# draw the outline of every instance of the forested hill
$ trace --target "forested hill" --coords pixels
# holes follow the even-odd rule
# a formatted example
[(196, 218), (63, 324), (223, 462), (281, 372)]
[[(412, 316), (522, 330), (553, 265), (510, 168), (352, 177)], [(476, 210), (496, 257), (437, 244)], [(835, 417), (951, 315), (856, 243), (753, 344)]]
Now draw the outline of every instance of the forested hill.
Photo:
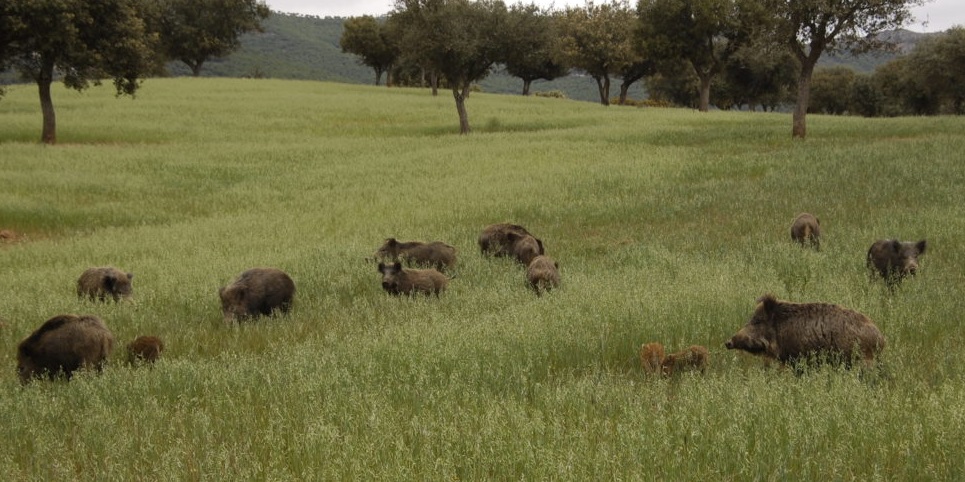
[[(342, 53), (339, 43), (345, 18), (331, 17), (322, 18), (274, 12), (263, 24), (265, 33), (247, 34), (242, 37), (242, 49), (223, 59), (210, 61), (203, 66), (202, 76), (259, 77), (320, 80), (353, 83), (374, 83), (374, 70), (358, 64), (356, 56)], [(534, 91), (561, 90), (570, 98), (594, 101), (599, 99), (594, 80), (584, 77), (573, 76), (552, 82), (538, 81), (533, 84)], [(870, 54), (861, 56), (824, 56), (820, 66), (847, 65), (860, 72), (870, 72), (877, 66), (893, 58), (895, 54)], [(480, 83), (482, 88), (486, 92), (518, 93), (523, 85), (520, 80), (496, 72)], [(892, 34), (898, 36), (897, 43), (907, 52), (924, 34), (902, 30)], [(183, 64), (171, 63), (168, 69), (171, 75), (189, 75), (190, 71)], [(642, 91), (638, 84), (630, 97), (642, 97)]]

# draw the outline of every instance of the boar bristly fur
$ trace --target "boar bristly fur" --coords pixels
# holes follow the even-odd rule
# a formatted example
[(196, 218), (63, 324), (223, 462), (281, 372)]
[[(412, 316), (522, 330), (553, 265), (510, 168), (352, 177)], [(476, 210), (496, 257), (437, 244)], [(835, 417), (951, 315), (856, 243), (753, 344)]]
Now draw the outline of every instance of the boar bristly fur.
[(904, 278), (915, 275), (919, 268), (918, 258), (925, 253), (927, 246), (926, 240), (915, 242), (903, 242), (893, 239), (875, 241), (869, 249), (867, 255), (867, 266), (872, 276), (881, 276), (890, 286), (899, 285)]
[(803, 246), (808, 246), (812, 247), (816, 250), (820, 249), (821, 228), (819, 219), (811, 214), (807, 213), (800, 213), (792, 222), (790, 233), (792, 240), (799, 243)]
[(674, 353), (667, 354), (661, 362), (661, 373), (665, 376), (671, 376), (678, 372), (687, 371), (698, 371), (702, 374), (705, 373), (709, 360), (709, 352), (707, 348), (699, 345), (693, 345), (688, 348)]
[(838, 305), (825, 303), (795, 303), (777, 300), (771, 295), (766, 295), (758, 299), (758, 304), (749, 322), (724, 344), (727, 349), (737, 349), (777, 360), (785, 364), (808, 358), (836, 360), (842, 358), (848, 365), (854, 357), (861, 357), (868, 365), (886, 347), (886, 340), (874, 323), (866, 316), (858, 312)]
[(51, 379), (62, 376), (70, 380), (74, 371), (83, 368), (94, 368), (99, 372), (113, 349), (114, 336), (101, 319), (90, 315), (79, 315), (66, 314), (51, 318), (18, 345), (17, 354), (17, 364), (18, 374), (22, 383), (26, 383), (35, 378), (47, 377)]
[(143, 363), (153, 363), (159, 359), (164, 349), (164, 343), (159, 337), (143, 335), (136, 338), (127, 345), (128, 363), (132, 364)]
[(639, 351), (639, 356), (642, 369), (646, 372), (652, 374), (656, 374), (660, 372), (662, 363), (665, 357), (665, 350), (663, 345), (658, 342), (649, 342), (651, 343), (642, 344)]
[(550, 257), (543, 255), (539, 255), (532, 259), (526, 270), (526, 275), (530, 286), (538, 296), (543, 292), (548, 291), (559, 286), (560, 282), (559, 265)]
[(520, 236), (513, 233), (507, 234), (507, 239), (512, 242), (512, 253), (516, 260), (524, 266), (528, 266), (533, 259), (544, 254), (544, 249), (542, 241), (530, 235)]
[(273, 314), (276, 310), (284, 314), (289, 312), (296, 291), (293, 280), (284, 271), (274, 268), (253, 268), (243, 272), (235, 281), (219, 290), (223, 315), (225, 322), (238, 321), (260, 316)]
[(427, 243), (418, 241), (400, 242), (393, 238), (388, 238), (380, 248), (375, 252), (374, 257), (379, 260), (398, 261), (403, 261), (417, 266), (428, 267), (441, 271), (454, 269), (456, 262), (456, 249), (452, 246), (440, 241), (435, 241)]
[(133, 294), (132, 283), (133, 274), (125, 272), (113, 267), (93, 267), (86, 270), (82, 273), (77, 282), (77, 295), (82, 298), (86, 296), (92, 300), (105, 301), (109, 298), (117, 301), (130, 298)]
[[(532, 235), (527, 229), (520, 225), (507, 223), (498, 223), (486, 227), (479, 236), (478, 243), (482, 254), (501, 257), (515, 256), (513, 249), (516, 240), (523, 237)], [(541, 250), (538, 254), (544, 254)]]
[(382, 288), (388, 293), (395, 295), (422, 293), (426, 295), (433, 294), (437, 296), (445, 290), (449, 281), (447, 276), (434, 269), (416, 269), (404, 268), (400, 262), (388, 264), (379, 263), (378, 270), (382, 275)]

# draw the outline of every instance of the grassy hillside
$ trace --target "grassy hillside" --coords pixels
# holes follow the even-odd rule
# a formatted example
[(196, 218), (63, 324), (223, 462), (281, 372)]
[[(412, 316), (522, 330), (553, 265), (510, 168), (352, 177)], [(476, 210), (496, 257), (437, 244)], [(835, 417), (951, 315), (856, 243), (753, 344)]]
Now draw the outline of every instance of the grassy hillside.
[[(0, 104), (0, 228), (16, 231), (20, 240), (0, 245), (0, 440), (0, 480), (154, 479), (558, 480), (959, 479), (965, 477), (965, 359), (961, 326), (965, 233), (965, 118), (864, 119), (811, 116), (808, 141), (791, 141), (789, 115), (618, 108), (565, 100), (473, 94), (468, 106), (475, 133), (460, 137), (452, 98), (415, 90), (301, 81), (241, 79), (167, 79), (147, 81), (136, 100), (117, 99), (106, 85), (79, 94), (55, 87), (60, 145), (39, 146), (40, 116), (34, 87), (14, 86)], [(755, 299), (767, 291), (787, 300), (837, 302), (874, 318), (889, 342), (876, 369), (847, 371), (828, 367), (801, 376), (722, 346), (750, 317)], [(119, 343), (104, 374), (20, 387), (14, 370), (16, 345), (47, 318), (67, 312), (97, 314), (113, 331)], [(405, 240), (445, 240), (459, 249), (459, 273), (440, 299), (388, 297), (368, 256), (390, 235)], [(251, 266), (275, 266), (290, 272), (299, 290), (290, 316), (228, 327), (222, 323), (216, 289)], [(522, 269), (508, 260), (482, 258), (475, 241), (485, 224), (516, 221), (540, 236), (561, 267), (563, 287), (539, 299), (526, 289)], [(873, 240), (886, 237), (929, 241), (920, 274), (894, 293), (867, 279), (863, 255)], [(709, 373), (651, 380), (638, 368), (637, 346), (653, 339), (673, 350), (700, 343), (712, 351)], [(99, 305), (75, 298), (74, 283), (84, 268), (109, 264), (134, 272), (135, 302)], [(141, 333), (161, 336), (169, 348), (154, 369), (132, 369), (123, 363), (123, 345)], [(788, 223), (801, 210), (818, 214), (825, 232), (821, 252), (803, 250), (789, 242)]]

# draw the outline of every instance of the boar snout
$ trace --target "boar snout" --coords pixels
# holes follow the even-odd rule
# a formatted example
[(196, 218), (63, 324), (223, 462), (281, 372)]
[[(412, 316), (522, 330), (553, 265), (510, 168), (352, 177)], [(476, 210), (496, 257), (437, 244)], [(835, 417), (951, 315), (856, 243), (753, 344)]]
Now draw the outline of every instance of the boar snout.
[(742, 333), (738, 333), (725, 343), (725, 348), (730, 349), (738, 349), (746, 351), (753, 354), (761, 353), (765, 352), (767, 348), (766, 343), (762, 340), (749, 337)]

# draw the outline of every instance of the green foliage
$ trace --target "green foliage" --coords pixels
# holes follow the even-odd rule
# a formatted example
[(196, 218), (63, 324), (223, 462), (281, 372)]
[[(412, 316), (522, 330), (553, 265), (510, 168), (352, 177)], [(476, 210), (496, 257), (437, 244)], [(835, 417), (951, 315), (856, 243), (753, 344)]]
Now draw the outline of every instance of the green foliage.
[(445, 78), (453, 92), (459, 117), (460, 133), (468, 133), (470, 129), (465, 103), (472, 84), (486, 77), (497, 62), (505, 59), (507, 12), (504, 2), (485, 0), (471, 2), (467, 0), (399, 0), (392, 16), (396, 26), (402, 28), (398, 38), (402, 56)]
[(819, 0), (788, 1), (784, 0), (769, 0), (762, 3), (770, 18), (766, 26), (775, 42), (786, 44), (801, 65), (801, 70), (792, 123), (792, 137), (805, 138), (807, 131), (806, 116), (810, 101), (810, 83), (817, 63), (824, 53), (850, 51), (861, 53), (880, 48), (888, 43), (888, 39), (880, 34), (903, 27), (912, 18), (910, 7), (923, 4), (925, 0), (845, 0), (834, 2)]
[(240, 48), (240, 36), (245, 33), (263, 31), (260, 22), (270, 15), (270, 11), (263, 0), (157, 0), (146, 10), (149, 25), (159, 34), (162, 54), (166, 59), (181, 61), (188, 66), (194, 76), (198, 76), (204, 63), (213, 58), (223, 57)]
[(375, 84), (379, 86), (382, 73), (388, 71), (399, 56), (398, 49), (390, 38), (389, 32), (384, 23), (371, 16), (362, 16), (347, 19), (344, 23), (344, 31), (339, 41), (342, 51), (353, 54), (359, 57), (361, 63), (374, 69), (376, 76)]
[(759, 2), (742, 0), (701, 0), (693, 1), (671, 0), (641, 0), (638, 5), (638, 33), (648, 57), (659, 61), (658, 65), (681, 59), (688, 60), (700, 82), (700, 99), (698, 107), (702, 111), (708, 111), (710, 102), (710, 90), (713, 79), (722, 71), (729, 57), (750, 38), (750, 32), (762, 22)]
[(0, 68), (9, 60), (26, 78), (35, 82), (38, 88), (43, 118), (41, 141), (50, 144), (56, 143), (56, 122), (50, 87), (57, 73), (66, 86), (79, 91), (98, 84), (105, 78), (111, 78), (118, 95), (134, 95), (142, 78), (154, 69), (153, 57), (155, 37), (146, 31), (142, 17), (141, 4), (134, 0), (108, 0), (96, 2), (77, 0), (43, 1), (21, 0), (7, 0), (2, 13), (6, 18), (0, 23), (0, 27), (9, 28), (0, 40)]
[(518, 3), (509, 8), (504, 42), (505, 50), (502, 62), (508, 74), (523, 80), (524, 84), (522, 95), (528, 95), (531, 82), (538, 79), (553, 80), (566, 75), (568, 71), (563, 52), (555, 17), (541, 10), (533, 4), (527, 5)]
[[(530, 97), (472, 94), (480, 125), (474, 136), (457, 136), (449, 103), (422, 90), (278, 80), (162, 79), (145, 82), (136, 103), (114, 99), (112, 88), (93, 88), (80, 94), (55, 86), (65, 128), (60, 146), (34, 145), (35, 93), (29, 86), (12, 86), (0, 107), (0, 228), (23, 233), (28, 240), (0, 246), (4, 276), (0, 276), (0, 439), (0, 480), (152, 479), (325, 480), (598, 480), (961, 479), (965, 474), (965, 393), (961, 287), (965, 270), (965, 175), (958, 155), (965, 150), (965, 119), (956, 117), (873, 119), (814, 115), (810, 142), (796, 144), (784, 132), (787, 114), (718, 112), (697, 116), (683, 109), (602, 109), (596, 104)], [(820, 368), (800, 376), (721, 346), (749, 318), (756, 298), (767, 291), (787, 300), (838, 302), (871, 316), (889, 340), (876, 371)], [(14, 368), (16, 344), (48, 318), (67, 312), (97, 314), (113, 329), (119, 346), (102, 376), (82, 372), (73, 381), (19, 385)], [(441, 298), (395, 298), (382, 293), (374, 266), (364, 260), (387, 237), (448, 241), (459, 249), (458, 275)], [(283, 267), (299, 286), (291, 315), (232, 327), (222, 325), (216, 289), (248, 266)], [(526, 288), (522, 270), (509, 260), (482, 258), (475, 243), (483, 225), (505, 221), (519, 222), (540, 236), (561, 267), (563, 287), (538, 299)], [(863, 256), (874, 238), (929, 239), (920, 272), (894, 293), (867, 279)], [(657, 340), (674, 349), (701, 343), (711, 351), (709, 373), (654, 380), (642, 375), (635, 357), (640, 343)], [(134, 303), (98, 304), (76, 299), (72, 285), (84, 267), (111, 263), (134, 273)], [(167, 350), (153, 370), (125, 366), (121, 347), (141, 333), (163, 337)], [(824, 232), (821, 251), (803, 250), (788, 240), (788, 225), (799, 210), (819, 214)]]
[(632, 65), (642, 63), (643, 59), (636, 45), (633, 35), (634, 13), (626, 0), (614, 0), (613, 2), (597, 4), (588, 1), (583, 7), (570, 7), (558, 13), (557, 22), (563, 37), (562, 46), (567, 64), (586, 73), (596, 81), (601, 105), (609, 105), (611, 76), (630, 71)]
[(812, 78), (811, 88), (812, 90), (809, 111), (828, 114), (841, 115), (848, 112), (855, 76), (854, 70), (844, 67), (817, 69)]

